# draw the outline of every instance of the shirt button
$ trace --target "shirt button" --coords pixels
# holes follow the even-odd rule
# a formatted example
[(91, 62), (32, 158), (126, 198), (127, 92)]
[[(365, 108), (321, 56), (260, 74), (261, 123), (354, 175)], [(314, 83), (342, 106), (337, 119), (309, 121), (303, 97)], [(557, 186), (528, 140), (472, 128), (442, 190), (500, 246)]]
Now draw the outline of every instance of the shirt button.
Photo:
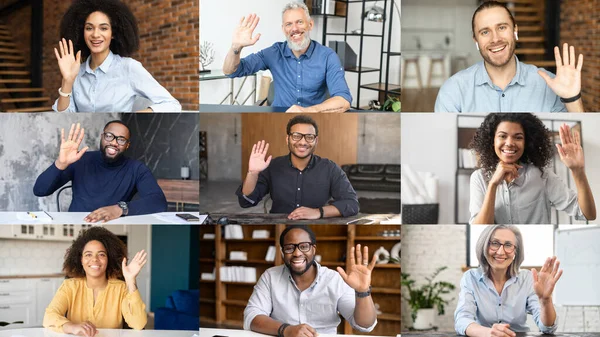
[(298, 88), (297, 92), (301, 91), (299, 90)]
[(500, 306), (501, 306), (500, 302), (499, 305)]
[(299, 207), (299, 204), (297, 204), (297, 207)]
[(301, 188), (298, 188), (298, 192), (300, 189)]
[(502, 94), (502, 97), (505, 97), (505, 94)]
[(300, 102), (297, 102), (297, 104), (300, 104)]
[(297, 76), (300, 77), (300, 75)]
[(300, 175), (302, 175), (302, 172), (300, 172)]

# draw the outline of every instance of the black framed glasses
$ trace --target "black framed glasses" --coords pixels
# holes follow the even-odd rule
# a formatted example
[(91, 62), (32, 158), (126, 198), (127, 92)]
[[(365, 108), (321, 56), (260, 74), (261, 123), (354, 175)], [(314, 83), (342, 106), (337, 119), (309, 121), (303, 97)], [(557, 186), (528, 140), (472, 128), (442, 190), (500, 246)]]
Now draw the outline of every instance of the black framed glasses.
[(312, 242), (300, 242), (302, 243), (294, 244), (289, 244), (283, 245), (282, 249), (285, 254), (289, 254), (293, 253), (296, 249), (297, 248), (302, 252), (308, 252), (312, 246)]
[(293, 141), (299, 141), (303, 138), (309, 143), (313, 143), (315, 140), (317, 136), (314, 134), (304, 134), (296, 132), (293, 132), (289, 134), (289, 135)]
[(503, 244), (498, 241), (491, 241), (489, 242), (490, 246), (490, 249), (495, 252), (496, 251), (498, 251), (503, 245), (505, 253), (513, 253), (516, 247), (515, 245), (509, 242), (507, 242)]
[(109, 132), (105, 132), (102, 134), (105, 141), (110, 142), (112, 142), (116, 137), (117, 144), (122, 146), (127, 144), (129, 141), (130, 140), (126, 138), (121, 136), (116, 136), (113, 134)]

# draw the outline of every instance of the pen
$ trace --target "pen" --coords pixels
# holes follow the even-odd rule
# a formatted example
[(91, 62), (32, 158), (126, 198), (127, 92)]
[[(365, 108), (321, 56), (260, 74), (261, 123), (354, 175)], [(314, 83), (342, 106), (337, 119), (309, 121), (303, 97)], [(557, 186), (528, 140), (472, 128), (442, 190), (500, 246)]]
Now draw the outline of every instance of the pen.
[(37, 217), (34, 213), (30, 212), (27, 212), (27, 214), (33, 218), (37, 218)]
[(45, 211), (43, 211), (52, 221), (53, 219), (51, 215), (50, 217), (50, 214)]

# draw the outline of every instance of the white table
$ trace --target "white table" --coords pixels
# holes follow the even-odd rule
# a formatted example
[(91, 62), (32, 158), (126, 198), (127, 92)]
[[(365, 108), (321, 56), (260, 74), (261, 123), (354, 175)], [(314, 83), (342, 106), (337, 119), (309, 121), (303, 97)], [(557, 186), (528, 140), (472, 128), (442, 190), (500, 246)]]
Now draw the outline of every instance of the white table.
[[(33, 219), (29, 220), (23, 220), (22, 216), (24, 212), (0, 212), (0, 224), (81, 224), (88, 223), (83, 220), (91, 212), (47, 212), (52, 218), (52, 220)], [(199, 217), (199, 212), (163, 212), (161, 213), (121, 217), (117, 219), (107, 222), (107, 224), (200, 224), (200, 222), (188, 222), (175, 216), (175, 214), (186, 213)]]
[[(223, 329), (204, 328), (200, 327), (200, 337), (226, 336), (227, 337), (272, 337), (272, 336), (245, 330)], [(339, 335), (319, 334), (318, 337), (334, 337), (338, 336), (359, 337), (365, 337), (365, 335)], [(374, 337), (382, 337), (380, 336), (371, 336)], [(4, 337), (1, 334), (0, 337)]]
[[(94, 337), (198, 337), (198, 331), (168, 330), (132, 330), (110, 329), (99, 329), (99, 333)], [(73, 337), (73, 335), (69, 334), (56, 333), (48, 329), (40, 328), (26, 328), (24, 329), (0, 330), (0, 337)]]

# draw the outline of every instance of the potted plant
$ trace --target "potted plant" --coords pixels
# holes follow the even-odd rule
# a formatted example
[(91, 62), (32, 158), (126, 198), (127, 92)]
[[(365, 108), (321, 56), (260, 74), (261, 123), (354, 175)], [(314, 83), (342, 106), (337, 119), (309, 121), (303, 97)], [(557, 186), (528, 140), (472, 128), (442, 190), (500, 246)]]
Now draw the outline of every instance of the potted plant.
[(435, 308), (438, 315), (443, 315), (445, 311), (445, 307), (449, 302), (449, 300), (444, 300), (441, 295), (449, 293), (455, 289), (454, 285), (448, 282), (443, 281), (433, 282), (440, 272), (448, 268), (444, 266), (437, 269), (430, 277), (426, 278), (427, 283), (419, 287), (416, 286), (416, 281), (410, 278), (410, 274), (402, 273), (402, 279), (401, 281), (402, 289), (407, 289), (409, 296), (404, 296), (411, 308), (411, 315), (413, 322), (413, 328), (417, 330), (424, 330), (434, 328)]
[(392, 96), (388, 96), (388, 97), (381, 108), (382, 111), (387, 111), (400, 112), (401, 108), (401, 103), (399, 97)]

